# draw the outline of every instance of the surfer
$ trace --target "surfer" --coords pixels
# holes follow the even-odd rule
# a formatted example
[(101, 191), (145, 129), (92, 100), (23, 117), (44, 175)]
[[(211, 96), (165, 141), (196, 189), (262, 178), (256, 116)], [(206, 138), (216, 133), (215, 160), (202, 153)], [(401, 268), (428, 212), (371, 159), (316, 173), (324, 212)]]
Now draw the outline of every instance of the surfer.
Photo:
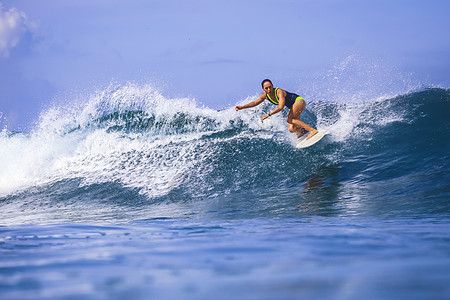
[(307, 105), (303, 98), (296, 94), (288, 92), (280, 88), (274, 88), (270, 79), (264, 79), (261, 84), (264, 91), (257, 100), (241, 106), (236, 106), (234, 110), (238, 111), (242, 109), (249, 108), (259, 105), (266, 99), (278, 107), (261, 118), (262, 122), (269, 117), (283, 110), (284, 106), (288, 107), (289, 111), (287, 118), (290, 133), (297, 133), (297, 137), (304, 135), (308, 130), (309, 134), (307, 140), (319, 132), (319, 131), (300, 120), (300, 115)]

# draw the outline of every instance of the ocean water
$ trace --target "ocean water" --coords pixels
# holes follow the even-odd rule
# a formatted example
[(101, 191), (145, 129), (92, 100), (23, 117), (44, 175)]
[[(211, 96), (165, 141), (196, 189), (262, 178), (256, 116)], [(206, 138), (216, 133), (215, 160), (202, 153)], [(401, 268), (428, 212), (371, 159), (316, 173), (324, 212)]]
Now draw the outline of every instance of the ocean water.
[(0, 132), (0, 299), (450, 299), (450, 90), (433, 88), (362, 101), (338, 102), (319, 100), (308, 101), (308, 109), (301, 115), (304, 121), (329, 131), (330, 135), (308, 149), (294, 149), (294, 139), (288, 132), (284, 114), (275, 115), (262, 124), (259, 117), (273, 107), (266, 105), (238, 112), (231, 107), (219, 111), (197, 105), (193, 99), (167, 99), (151, 86), (112, 86), (83, 99), (45, 109), (31, 132), (21, 133), (6, 131)]

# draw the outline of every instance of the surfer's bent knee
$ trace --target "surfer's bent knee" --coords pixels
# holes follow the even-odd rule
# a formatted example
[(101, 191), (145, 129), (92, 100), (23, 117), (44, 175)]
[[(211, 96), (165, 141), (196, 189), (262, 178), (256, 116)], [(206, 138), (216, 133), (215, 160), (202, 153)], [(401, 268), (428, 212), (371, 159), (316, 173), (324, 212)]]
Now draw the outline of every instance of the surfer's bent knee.
[(292, 116), (288, 115), (287, 119), (286, 120), (288, 124), (292, 124)]
[(292, 120), (294, 117), (293, 112), (290, 110), (287, 116), (287, 119), (286, 120), (288, 124), (292, 124)]
[(286, 120), (288, 124), (293, 124), (293, 120), (296, 119), (296, 120), (300, 120), (300, 113), (295, 113), (291, 110), (288, 115)]

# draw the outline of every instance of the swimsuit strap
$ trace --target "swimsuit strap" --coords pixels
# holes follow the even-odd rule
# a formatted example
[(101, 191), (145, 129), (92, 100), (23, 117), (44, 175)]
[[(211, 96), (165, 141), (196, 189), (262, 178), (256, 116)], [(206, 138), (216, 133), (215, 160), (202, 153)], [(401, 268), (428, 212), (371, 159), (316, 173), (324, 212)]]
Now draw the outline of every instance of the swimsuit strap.
[(278, 87), (277, 89), (276, 87), (275, 92), (275, 98), (277, 99), (273, 100), (271, 99), (268, 93), (267, 92), (267, 97), (273, 104), (277, 105), (279, 104), (279, 100), (277, 94)]

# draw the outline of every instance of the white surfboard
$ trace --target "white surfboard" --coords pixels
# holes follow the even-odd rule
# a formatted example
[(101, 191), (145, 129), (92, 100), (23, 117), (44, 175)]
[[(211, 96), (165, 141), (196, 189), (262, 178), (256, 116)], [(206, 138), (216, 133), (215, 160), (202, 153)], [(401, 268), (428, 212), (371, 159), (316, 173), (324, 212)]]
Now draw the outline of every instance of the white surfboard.
[(307, 139), (309, 133), (304, 134), (304, 135), (297, 139), (296, 146), (296, 148), (304, 148), (309, 147), (320, 141), (324, 136), (328, 134), (329, 133), (325, 130), (323, 130), (319, 129), (317, 134), (316, 134), (312, 137), (309, 139)]

